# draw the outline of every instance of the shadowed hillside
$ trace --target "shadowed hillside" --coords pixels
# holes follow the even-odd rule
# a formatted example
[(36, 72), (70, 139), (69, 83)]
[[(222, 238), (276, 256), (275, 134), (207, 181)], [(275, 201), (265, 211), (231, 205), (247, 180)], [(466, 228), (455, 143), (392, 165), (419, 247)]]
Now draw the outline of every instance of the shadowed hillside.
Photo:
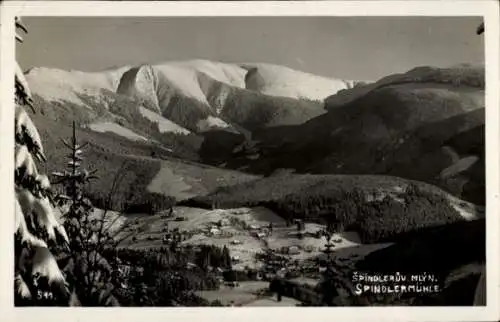
[(445, 192), (433, 186), (396, 177), (374, 176), (310, 175), (296, 175), (284, 174), (219, 189), (209, 195), (196, 197), (182, 203), (189, 206), (227, 208), (264, 206), (271, 209), (290, 222), (294, 219), (302, 219), (306, 221), (331, 224), (339, 231), (354, 230), (359, 234), (364, 243), (384, 242), (391, 239), (397, 234), (429, 226), (435, 226), (471, 218), (483, 217), (482, 210), (463, 202), (459, 204)]
[[(248, 158), (248, 154), (235, 153), (228, 163), (228, 167), (239, 168), (258, 173), (268, 174), (279, 168), (291, 168), (299, 172), (347, 174), (385, 174), (405, 177), (438, 185), (460, 197), (479, 203), (483, 203), (484, 160), (482, 156), (484, 149), (484, 99), (484, 68), (466, 66), (447, 69), (424, 67), (414, 69), (405, 74), (389, 76), (377, 82), (344, 90), (326, 100), (328, 112), (299, 125), (279, 126), (254, 133), (252, 153), (260, 156), (254, 159)], [(338, 98), (350, 95), (349, 101), (342, 98), (342, 103), (333, 107)], [(482, 175), (471, 175), (470, 171)]]
[(356, 264), (356, 268), (364, 272), (375, 271), (381, 274), (393, 274), (397, 272), (405, 274), (417, 274), (421, 272), (428, 272), (434, 274), (442, 291), (436, 294), (426, 295), (414, 299), (416, 305), (454, 305), (458, 306), (469, 305), (473, 302), (474, 294), (481, 272), (484, 268), (486, 256), (486, 247), (485, 240), (486, 224), (484, 219), (465, 222), (460, 222), (442, 226), (422, 229), (418, 231), (401, 235), (396, 239), (396, 243), (386, 248), (374, 251)]

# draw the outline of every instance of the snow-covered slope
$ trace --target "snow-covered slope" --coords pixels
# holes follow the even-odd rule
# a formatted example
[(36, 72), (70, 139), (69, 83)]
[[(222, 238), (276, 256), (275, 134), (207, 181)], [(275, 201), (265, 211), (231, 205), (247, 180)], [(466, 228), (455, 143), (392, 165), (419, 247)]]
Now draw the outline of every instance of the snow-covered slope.
[(210, 130), (211, 129), (221, 129), (228, 128), (231, 126), (225, 122), (221, 119), (216, 117), (210, 116), (209, 116), (205, 119), (200, 120), (197, 124), (198, 128), (201, 132)]
[(354, 87), (355, 81), (327, 78), (308, 73), (298, 71), (282, 66), (267, 64), (254, 64), (249, 63), (241, 65), (248, 70), (245, 78), (246, 88), (268, 95), (289, 97), (301, 99), (300, 98), (315, 100), (322, 100), (331, 95), (341, 90)]
[(190, 71), (198, 74), (202, 73), (213, 79), (226, 84), (236, 87), (245, 88), (244, 78), (247, 71), (237, 64), (230, 64), (219, 62), (204, 60), (190, 60), (188, 61), (179, 61), (167, 63), (167, 64)]
[[(50, 68), (34, 68), (27, 72), (26, 77), (34, 93), (49, 102), (70, 103), (84, 107), (91, 111), (99, 104), (108, 109), (109, 93), (119, 94), (138, 100), (140, 105), (190, 131), (201, 132), (214, 128), (226, 127), (222, 120), (228, 120), (241, 126), (250, 125), (270, 126), (301, 123), (322, 113), (314, 109), (322, 108), (321, 100), (341, 90), (353, 87), (354, 82), (322, 77), (276, 65), (266, 64), (229, 64), (205, 60), (186, 60), (136, 66), (128, 66), (97, 72), (68, 71)], [(299, 100), (304, 99), (318, 102), (312, 111), (306, 104), (290, 104), (290, 99)], [(143, 112), (145, 117), (154, 116)], [(92, 104), (87, 101), (90, 97)]]
[(161, 133), (170, 132), (181, 134), (188, 134), (192, 132), (184, 128), (154, 112), (140, 105), (139, 110), (142, 115), (151, 121), (158, 124), (158, 128)]
[(386, 87), (391, 86), (418, 84), (426, 84), (441, 85), (446, 88), (455, 89), (459, 87), (484, 88), (484, 66), (464, 64), (460, 64), (447, 68), (439, 68), (427, 66), (417, 67), (404, 73), (390, 75), (375, 82), (370, 83), (350, 89), (334, 93), (325, 100), (327, 110), (344, 105), (372, 92)]
[(29, 70), (25, 75), (28, 82), (33, 93), (36, 94), (49, 101), (70, 102), (78, 105), (82, 105), (82, 101), (77, 95), (82, 94), (92, 96), (98, 96), (101, 90), (108, 90), (114, 92), (116, 91), (121, 75), (130, 67), (122, 67), (117, 69), (101, 72), (68, 71), (54, 68), (40, 68), (36, 67)]
[[(152, 108), (162, 111), (170, 104), (172, 97), (176, 95), (193, 99), (200, 103), (211, 106), (207, 97), (212, 88), (219, 83), (238, 89), (246, 89), (266, 95), (299, 99), (321, 100), (343, 89), (352, 88), (355, 82), (322, 77), (281, 66), (268, 64), (227, 64), (202, 60), (190, 60), (192, 61), (169, 62), (152, 65), (144, 65), (131, 69), (124, 74), (117, 90), (120, 94), (135, 95), (147, 101)], [(221, 93), (220, 99), (209, 98), (218, 105), (214, 108), (217, 115), (221, 109), (219, 105), (223, 105), (228, 95), (227, 91)]]
[(77, 103), (76, 93), (87, 93), (91, 94), (93, 90), (104, 89), (123, 93), (148, 95), (155, 94), (165, 94), (169, 89), (179, 91), (182, 95), (196, 99), (204, 103), (208, 103), (205, 96), (206, 86), (200, 80), (200, 75), (204, 75), (213, 80), (238, 88), (248, 89), (268, 95), (320, 100), (341, 90), (353, 87), (356, 81), (328, 78), (294, 70), (284, 66), (260, 63), (228, 64), (203, 60), (190, 60), (186, 61), (174, 61), (150, 65), (128, 66), (97, 72), (68, 71), (54, 68), (33, 68), (26, 73), (27, 79), (34, 92), (49, 100), (66, 100)]
[(140, 141), (148, 141), (148, 139), (118, 124), (111, 122), (100, 122), (98, 123), (93, 123), (88, 126), (91, 130), (98, 132), (110, 132), (126, 138), (131, 140)]

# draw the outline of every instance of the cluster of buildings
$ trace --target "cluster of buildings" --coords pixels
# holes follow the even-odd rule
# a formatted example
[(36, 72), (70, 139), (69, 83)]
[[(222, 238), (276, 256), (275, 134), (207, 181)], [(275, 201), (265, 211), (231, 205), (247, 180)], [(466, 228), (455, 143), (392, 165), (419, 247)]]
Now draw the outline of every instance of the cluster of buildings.
[(229, 238), (233, 236), (234, 234), (224, 229), (230, 226), (230, 222), (227, 218), (223, 218), (217, 222), (213, 223), (212, 224), (207, 226), (204, 232), (206, 236), (225, 238)]

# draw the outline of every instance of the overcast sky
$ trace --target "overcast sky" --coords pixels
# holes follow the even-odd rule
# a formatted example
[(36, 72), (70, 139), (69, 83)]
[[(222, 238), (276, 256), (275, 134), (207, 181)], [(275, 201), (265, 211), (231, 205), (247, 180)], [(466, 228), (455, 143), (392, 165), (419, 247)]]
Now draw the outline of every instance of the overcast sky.
[(375, 80), (391, 73), (402, 72), (421, 65), (446, 66), (458, 63), (484, 63), (484, 38), (475, 34), (476, 27), (482, 21), (481, 17), (251, 17), (101, 18), (24, 17), (24, 21), (29, 31), (24, 44), (18, 46), (18, 61), (24, 69), (36, 66), (54, 67), (87, 71), (96, 71), (115, 66), (189, 59), (206, 59), (227, 62), (264, 62), (278, 64), (321, 75), (347, 79)]

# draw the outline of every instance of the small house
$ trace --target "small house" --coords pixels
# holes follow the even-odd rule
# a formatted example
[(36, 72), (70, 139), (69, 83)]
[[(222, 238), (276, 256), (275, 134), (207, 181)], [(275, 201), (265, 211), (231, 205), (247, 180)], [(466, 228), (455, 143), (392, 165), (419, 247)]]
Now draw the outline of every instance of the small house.
[(227, 231), (222, 231), (221, 234), (222, 237), (229, 238), (233, 237), (235, 235), (231, 232)]
[(217, 228), (211, 228), (210, 230), (210, 234), (213, 235), (220, 235), (221, 231)]
[(295, 254), (299, 254), (300, 252), (299, 248), (296, 246), (290, 246), (288, 249), (288, 254), (294, 255)]
[(261, 239), (267, 236), (267, 234), (263, 232), (258, 232), (256, 235), (257, 238)]
[(230, 225), (230, 223), (229, 219), (225, 218), (221, 219), (219, 222), (219, 226), (221, 227), (225, 227)]
[(120, 265), (118, 269), (119, 273), (126, 275), (130, 274), (131, 272), (131, 266), (127, 265)]
[(284, 254), (289, 254), (289, 247), (284, 246), (279, 249), (279, 253)]
[(231, 287), (238, 287), (239, 285), (239, 283), (238, 282), (230, 281), (226, 281), (225, 284), (226, 286)]
[(161, 218), (168, 218), (173, 217), (177, 214), (176, 211), (175, 212), (173, 208), (168, 209), (167, 211), (163, 211), (160, 215)]
[(197, 267), (197, 265), (193, 263), (189, 262), (188, 262), (186, 266), (187, 269), (192, 269)]
[(276, 274), (272, 273), (265, 273), (264, 278), (267, 280), (271, 280), (275, 278), (276, 276)]
[(314, 246), (310, 245), (306, 245), (304, 249), (306, 252), (310, 253), (314, 251)]
[(250, 230), (257, 230), (261, 227), (259, 225), (255, 224), (250, 224), (249, 227)]

